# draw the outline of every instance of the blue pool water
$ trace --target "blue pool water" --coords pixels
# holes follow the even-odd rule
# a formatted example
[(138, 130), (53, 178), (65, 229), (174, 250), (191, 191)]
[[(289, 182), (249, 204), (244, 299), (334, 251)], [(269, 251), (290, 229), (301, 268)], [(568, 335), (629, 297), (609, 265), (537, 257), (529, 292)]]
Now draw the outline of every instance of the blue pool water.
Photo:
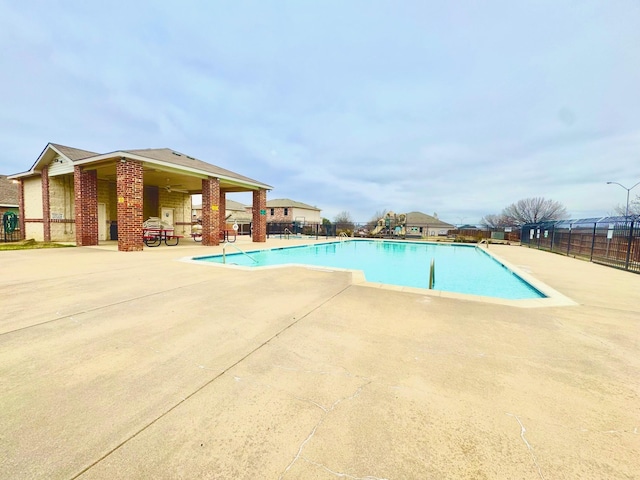
[[(226, 253), (226, 263), (252, 267), (289, 264), (299, 264), (360, 270), (364, 272), (367, 281), (409, 287), (428, 288), (430, 264), (433, 258), (435, 263), (435, 280), (434, 289), (460, 293), (511, 299), (545, 298), (544, 295), (482, 250), (473, 246), (463, 245), (383, 241), (352, 240), (348, 241), (257, 251), (247, 251), (248, 256), (241, 253)], [(221, 255), (195, 258), (201, 261), (224, 263)]]

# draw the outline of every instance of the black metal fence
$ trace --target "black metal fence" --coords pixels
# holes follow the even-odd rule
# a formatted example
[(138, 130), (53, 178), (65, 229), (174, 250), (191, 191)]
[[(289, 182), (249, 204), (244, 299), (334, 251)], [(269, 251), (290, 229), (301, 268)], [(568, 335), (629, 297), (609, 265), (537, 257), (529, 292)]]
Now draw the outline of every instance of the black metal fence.
[(307, 237), (311, 236), (316, 238), (325, 237), (336, 237), (339, 232), (336, 224), (325, 225), (317, 224), (305, 224), (305, 225), (294, 222), (283, 223), (267, 223), (267, 238), (276, 237), (286, 238)]
[(529, 224), (522, 226), (521, 244), (532, 248), (536, 248), (575, 257), (587, 259), (593, 262), (633, 272), (640, 273), (640, 218), (628, 217), (604, 217)]
[(18, 215), (13, 212), (9, 211), (9, 212), (0, 213), (0, 242), (16, 242), (22, 240), (21, 232), (19, 228), (19, 219)]

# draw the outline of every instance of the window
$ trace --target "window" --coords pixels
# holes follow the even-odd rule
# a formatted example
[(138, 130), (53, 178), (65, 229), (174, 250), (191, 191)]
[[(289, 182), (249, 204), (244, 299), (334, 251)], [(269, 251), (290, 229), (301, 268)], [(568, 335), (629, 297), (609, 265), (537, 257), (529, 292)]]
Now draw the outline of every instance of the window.
[(273, 216), (274, 214), (274, 208), (271, 208), (270, 211), (270, 215)]
[(288, 216), (288, 208), (284, 208), (284, 216)]

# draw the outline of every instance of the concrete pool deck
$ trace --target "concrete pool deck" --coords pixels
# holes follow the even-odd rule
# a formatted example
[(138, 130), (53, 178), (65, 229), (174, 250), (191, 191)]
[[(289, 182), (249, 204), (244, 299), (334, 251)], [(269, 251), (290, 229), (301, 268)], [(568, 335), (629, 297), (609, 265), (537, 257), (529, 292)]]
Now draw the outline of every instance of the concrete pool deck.
[[(415, 479), (612, 479), (637, 478), (640, 461), (640, 276), (574, 259), (522, 247), (490, 245), (491, 252), (571, 299), (576, 305), (527, 308), (354, 284), (350, 272), (300, 268), (245, 270), (207, 267), (178, 261), (186, 256), (216, 254), (222, 247), (204, 247), (186, 240), (178, 247), (147, 248), (142, 252), (120, 253), (113, 243), (96, 247), (0, 252), (2, 304), (0, 319), (0, 478), (107, 479), (119, 478)], [(269, 240), (265, 246), (292, 245), (296, 240)], [(257, 247), (239, 238), (241, 249)]]

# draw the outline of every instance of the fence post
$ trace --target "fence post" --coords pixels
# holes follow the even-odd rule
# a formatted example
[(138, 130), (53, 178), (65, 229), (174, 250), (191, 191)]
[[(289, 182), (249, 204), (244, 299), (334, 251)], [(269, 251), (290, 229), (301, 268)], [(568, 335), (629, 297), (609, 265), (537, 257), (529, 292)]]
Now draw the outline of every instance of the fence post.
[(569, 227), (568, 243), (567, 248), (567, 256), (571, 255), (570, 254), (571, 237), (572, 231), (572, 224), (570, 224)]
[(629, 268), (630, 257), (631, 247), (633, 240), (633, 233), (634, 221), (632, 220), (630, 224), (629, 231), (628, 242), (626, 256), (625, 266), (625, 270), (628, 270)]
[(594, 248), (595, 244), (596, 230), (597, 226), (597, 222), (594, 222), (594, 226), (592, 236), (592, 243), (590, 257), (590, 261), (592, 261), (593, 257)]
[(550, 248), (550, 252), (553, 252), (554, 241), (555, 233), (555, 224), (551, 226), (551, 237)]

